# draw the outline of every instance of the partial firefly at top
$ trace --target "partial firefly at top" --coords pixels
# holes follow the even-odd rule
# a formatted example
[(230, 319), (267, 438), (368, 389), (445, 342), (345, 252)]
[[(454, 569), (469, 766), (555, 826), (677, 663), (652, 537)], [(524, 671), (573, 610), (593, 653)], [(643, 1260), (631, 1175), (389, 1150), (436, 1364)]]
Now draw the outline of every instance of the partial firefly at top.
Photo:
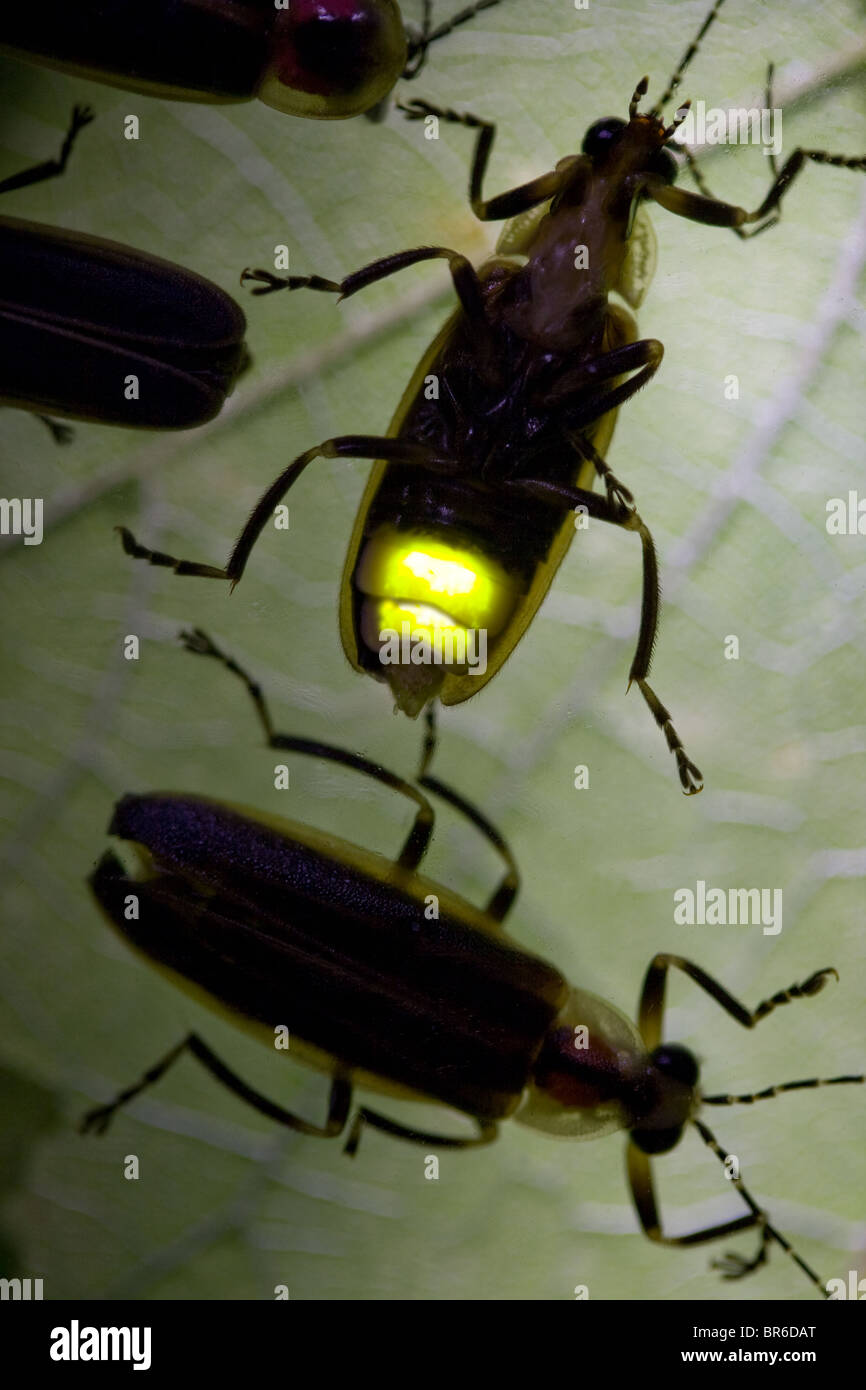
[(401, 77), (412, 78), (421, 69), (430, 45), (500, 0), (478, 0), (434, 27), (429, 0), (419, 32), (405, 28), (397, 0), (294, 0), (280, 6), (271, 0), (125, 0), (42, 0), (38, 6), (15, 5), (4, 15), (0, 48), (11, 55), (117, 87), (167, 99), (201, 102), (232, 102), (256, 98), (284, 114), (319, 119), (338, 119), (376, 112)]

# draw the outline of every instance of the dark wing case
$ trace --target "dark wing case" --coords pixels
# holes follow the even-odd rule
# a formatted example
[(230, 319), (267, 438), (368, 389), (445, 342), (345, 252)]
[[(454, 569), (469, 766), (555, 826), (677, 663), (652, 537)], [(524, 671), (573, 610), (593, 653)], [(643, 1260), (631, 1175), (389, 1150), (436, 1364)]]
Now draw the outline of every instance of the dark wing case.
[[(169, 794), (124, 797), (117, 805), (110, 832), (145, 847), (153, 860), (153, 876), (143, 881), (130, 878), (113, 854), (106, 855), (90, 880), (94, 893), (114, 926), (142, 952), (193, 982), (245, 1017), (271, 1026), (282, 1025), (351, 1068), (361, 1069), (482, 1118), (503, 1118), (516, 1107), (538, 1049), (568, 990), (556, 969), (506, 940), (475, 908), (447, 890), (368, 851), (288, 823), (280, 830), (215, 802)], [(122, 904), (130, 892), (139, 896), (139, 920), (126, 921)], [(425, 918), (425, 899), (436, 894), (439, 919)]]

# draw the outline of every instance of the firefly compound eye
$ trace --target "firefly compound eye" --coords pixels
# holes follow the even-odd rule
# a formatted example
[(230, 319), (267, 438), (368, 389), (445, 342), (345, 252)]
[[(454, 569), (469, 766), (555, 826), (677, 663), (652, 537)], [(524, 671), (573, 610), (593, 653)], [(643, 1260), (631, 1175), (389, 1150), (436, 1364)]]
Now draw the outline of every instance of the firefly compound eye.
[(688, 1049), (678, 1044), (668, 1043), (661, 1046), (652, 1053), (651, 1060), (657, 1070), (670, 1079), (688, 1086), (696, 1085), (699, 1073), (699, 1068), (696, 1058)]
[(674, 153), (670, 149), (660, 148), (652, 157), (649, 162), (650, 171), (660, 177), (667, 183), (673, 184), (679, 171), (679, 163)]
[(581, 148), (583, 153), (594, 159), (606, 153), (618, 143), (627, 127), (627, 122), (617, 117), (609, 117), (598, 120), (589, 127), (584, 137)]

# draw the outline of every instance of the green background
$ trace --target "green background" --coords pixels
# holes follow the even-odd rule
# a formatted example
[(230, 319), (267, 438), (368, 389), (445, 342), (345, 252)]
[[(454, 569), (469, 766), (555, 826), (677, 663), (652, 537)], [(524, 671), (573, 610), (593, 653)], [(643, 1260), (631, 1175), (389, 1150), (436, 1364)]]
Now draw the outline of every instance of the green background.
[[(284, 1282), (295, 1299), (569, 1299), (585, 1283), (592, 1298), (813, 1298), (815, 1293), (780, 1251), (746, 1284), (723, 1284), (708, 1262), (729, 1246), (750, 1253), (753, 1237), (681, 1252), (653, 1246), (638, 1233), (623, 1179), (622, 1135), (578, 1146), (509, 1124), (493, 1149), (442, 1156), (439, 1182), (424, 1180), (424, 1151), (369, 1132), (353, 1164), (334, 1144), (278, 1133), (187, 1061), (98, 1141), (75, 1133), (81, 1111), (129, 1082), (193, 1026), (251, 1082), (312, 1119), (323, 1113), (324, 1081), (210, 1016), (136, 960), (103, 926), (83, 881), (104, 846), (112, 802), (126, 790), (175, 789), (221, 796), (308, 821), (387, 852), (402, 842), (405, 803), (351, 775), (298, 760), (282, 793), (240, 687), (178, 648), (180, 626), (202, 625), (262, 679), (281, 729), (340, 741), (408, 774), (416, 763), (421, 727), (393, 714), (385, 689), (348, 668), (337, 638), (338, 579), (367, 464), (317, 462), (291, 496), (291, 532), (267, 531), (237, 592), (131, 563), (111, 531), (124, 522), (154, 546), (221, 564), (251, 505), (292, 456), (334, 432), (382, 432), (415, 362), (452, 302), (443, 266), (418, 267), (339, 306), (322, 296), (249, 299), (236, 285), (244, 265), (269, 265), (275, 243), (290, 244), (293, 270), (338, 277), (393, 249), (442, 242), (481, 260), (497, 233), (476, 223), (464, 200), (472, 136), (452, 127), (434, 144), (393, 111), (385, 125), (293, 121), (256, 103), (224, 108), (164, 103), (4, 61), (1, 176), (55, 153), (74, 100), (96, 108), (65, 179), (6, 197), (2, 210), (128, 242), (203, 272), (243, 300), (255, 364), (216, 423), (185, 435), (152, 436), (82, 424), (63, 450), (25, 413), (2, 415), (3, 495), (45, 497), (45, 543), (3, 548), (2, 1000), (3, 1240), (9, 1270), (45, 1278), (45, 1297), (266, 1299)], [(632, 1013), (647, 962), (659, 949), (689, 954), (750, 1004), (830, 963), (842, 981), (746, 1034), (684, 980), (672, 983), (667, 1031), (700, 1055), (709, 1092), (863, 1069), (866, 538), (827, 536), (825, 502), (863, 485), (865, 309), (856, 291), (866, 249), (866, 187), (860, 175), (813, 167), (789, 196), (782, 225), (752, 243), (654, 211), (661, 261), (639, 323), (667, 349), (657, 380), (621, 413), (609, 461), (634, 494), (659, 546), (665, 599), (653, 681), (708, 783), (700, 798), (682, 797), (671, 760), (636, 691), (624, 697), (640, 595), (636, 539), (595, 525), (578, 537), (539, 617), (506, 668), (478, 699), (445, 714), (437, 773), (476, 798), (509, 836), (525, 878), (510, 930), (578, 982)], [(570, 0), (509, 0), (441, 45), (410, 93), (476, 110), (500, 122), (488, 191), (511, 187), (576, 149), (589, 122), (624, 109), (644, 71), (656, 96), (702, 16), (706, 2), (573, 6)], [(779, 1225), (825, 1278), (864, 1268), (864, 1091), (843, 1087), (705, 1115)], [(784, 141), (853, 154), (866, 150), (862, 66), (831, 85), (815, 79), (815, 65), (863, 43), (860, 6), (730, 0), (681, 90), (714, 106), (758, 99), (767, 60), (806, 94), (785, 113)], [(716, 1161), (693, 1134), (657, 1167), (668, 1224), (681, 1231), (741, 1210)], [(674, 926), (671, 894), (701, 878), (712, 886), (783, 888), (785, 928)], [(489, 850), (444, 811), (428, 869), (479, 901), (497, 871)], [(753, 207), (768, 183), (761, 151), (732, 148), (707, 159), (707, 177), (721, 195)], [(402, 1109), (425, 1128), (461, 1126), (458, 1116)], [(122, 637), (140, 635), (141, 660), (122, 660)], [(121, 138), (127, 113), (141, 116), (141, 140)], [(141, 1180), (124, 1181), (122, 1159), (139, 1155)], [(589, 765), (590, 789), (573, 790), (575, 765)], [(740, 660), (723, 659), (727, 635), (740, 637)], [(722, 396), (728, 374), (739, 377), (739, 400)]]

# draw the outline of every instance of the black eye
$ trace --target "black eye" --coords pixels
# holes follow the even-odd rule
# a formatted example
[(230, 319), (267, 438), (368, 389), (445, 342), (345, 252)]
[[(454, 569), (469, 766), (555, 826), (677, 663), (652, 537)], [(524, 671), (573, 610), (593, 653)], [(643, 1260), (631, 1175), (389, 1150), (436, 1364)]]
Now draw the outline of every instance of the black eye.
[(663, 1130), (633, 1130), (630, 1134), (630, 1138), (637, 1148), (647, 1155), (659, 1154), (668, 1152), (678, 1145), (683, 1133), (683, 1126), (678, 1126)]
[(659, 1047), (652, 1053), (651, 1060), (656, 1069), (666, 1076), (690, 1086), (694, 1086), (698, 1080), (699, 1070), (697, 1061), (692, 1053), (681, 1045), (668, 1043)]
[(648, 165), (648, 171), (660, 177), (667, 183), (671, 184), (675, 181), (679, 168), (679, 164), (673, 152), (665, 148), (660, 148), (651, 158)]
[(610, 117), (596, 122), (587, 129), (582, 145), (582, 152), (594, 159), (610, 150), (617, 143), (626, 127), (626, 122), (620, 118)]

